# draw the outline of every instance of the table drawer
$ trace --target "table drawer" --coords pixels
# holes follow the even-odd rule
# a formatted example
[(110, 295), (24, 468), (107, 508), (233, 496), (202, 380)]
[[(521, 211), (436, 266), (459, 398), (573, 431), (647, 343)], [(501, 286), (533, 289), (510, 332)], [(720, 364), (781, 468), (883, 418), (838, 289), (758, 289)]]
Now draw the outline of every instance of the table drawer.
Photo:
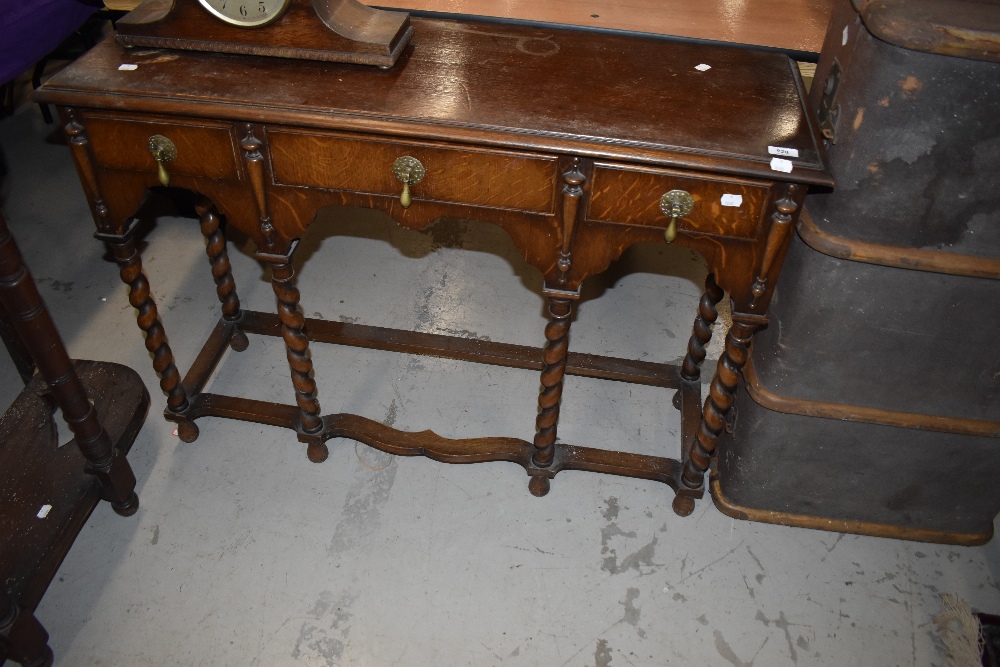
[(398, 197), (402, 191), (402, 184), (391, 172), (393, 161), (402, 156), (411, 156), (420, 161), (426, 170), (424, 178), (410, 189), (415, 203), (423, 200), (546, 214), (554, 211), (557, 171), (556, 159), (507, 151), (458, 148), (394, 141), (386, 141), (329, 133), (310, 133), (268, 128), (274, 183)]
[(104, 167), (123, 170), (157, 172), (157, 164), (148, 147), (149, 138), (154, 135), (164, 135), (176, 146), (177, 156), (165, 165), (170, 175), (181, 175), (214, 179), (239, 180), (241, 172), (236, 139), (229, 124), (206, 122), (186, 123), (182, 124), (140, 119), (125, 119), (97, 114), (86, 114), (84, 121), (95, 160)]
[(701, 176), (687, 172), (596, 163), (594, 170), (587, 216), (588, 220), (628, 225), (668, 227), (670, 220), (660, 209), (660, 198), (668, 191), (677, 189), (687, 191), (694, 199), (694, 207), (688, 215), (678, 221), (678, 230), (720, 236), (751, 238), (756, 236), (757, 228), (768, 201), (770, 185), (743, 180)]

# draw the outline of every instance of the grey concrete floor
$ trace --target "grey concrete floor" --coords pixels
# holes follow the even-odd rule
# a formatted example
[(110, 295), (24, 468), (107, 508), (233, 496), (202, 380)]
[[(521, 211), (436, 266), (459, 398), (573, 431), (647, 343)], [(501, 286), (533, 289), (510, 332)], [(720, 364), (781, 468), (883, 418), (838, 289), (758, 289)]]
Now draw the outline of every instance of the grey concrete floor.
[[(2, 194), (5, 213), (73, 357), (122, 362), (140, 371), (154, 399), (149, 417), (129, 457), (137, 474), (142, 509), (130, 519), (99, 506), (69, 554), (38, 610), (60, 665), (641, 665), (947, 665), (932, 618), (941, 608), (939, 593), (954, 592), (982, 611), (1000, 612), (1000, 542), (976, 548), (939, 546), (734, 521), (703, 500), (690, 518), (678, 518), (670, 509), (671, 491), (658, 483), (575, 472), (560, 473), (546, 498), (531, 497), (522, 468), (502, 463), (461, 466), (390, 456), (350, 441), (332, 440), (330, 460), (316, 465), (287, 430), (210, 418), (200, 420), (201, 438), (182, 444), (160, 415), (165, 405), (117, 271), (92, 236), (92, 222), (69, 155), (32, 106), (0, 122), (0, 140), (8, 173)], [(310, 316), (536, 345), (544, 327), (540, 282), (497, 227), (447, 220), (423, 234), (402, 230), (381, 215), (355, 210), (322, 212), (298, 254), (303, 310)], [(406, 430), (432, 429), (445, 436), (532, 436), (537, 384), (535, 373), (381, 352), (315, 345), (316, 376), (324, 412), (351, 411)], [(588, 283), (571, 336), (574, 350), (661, 361), (682, 357), (705, 272), (703, 261), (681, 249), (650, 245), (632, 250), (609, 273)], [(218, 309), (196, 221), (162, 215), (145, 238), (144, 263), (176, 357), (184, 371), (217, 320)], [(677, 455), (679, 423), (666, 391), (570, 377), (559, 434), (567, 442)], [(290, 383), (280, 340), (252, 337), (249, 351), (226, 354), (210, 390), (290, 403)], [(273, 294), (245, 239), (234, 239), (230, 249), (241, 300), (249, 309), (273, 310)], [(21, 387), (8, 359), (0, 353), (0, 406), (8, 404)]]

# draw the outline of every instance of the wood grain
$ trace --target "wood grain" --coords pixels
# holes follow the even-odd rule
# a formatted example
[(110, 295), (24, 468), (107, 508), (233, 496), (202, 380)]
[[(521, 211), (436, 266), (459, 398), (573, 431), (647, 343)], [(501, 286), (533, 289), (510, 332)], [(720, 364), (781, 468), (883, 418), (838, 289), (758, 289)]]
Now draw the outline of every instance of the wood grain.
[(382, 0), (368, 4), (416, 11), (439, 12), (574, 25), (591, 28), (630, 31), (736, 43), (815, 53), (820, 51), (831, 12), (832, 2), (828, 0), (703, 0), (699, 2), (680, 0), (503, 0)]
[(180, 124), (143, 119), (125, 120), (120, 117), (113, 118), (103, 114), (83, 113), (94, 158), (101, 165), (109, 168), (157, 173), (157, 162), (149, 151), (134, 150), (136, 146), (144, 146), (152, 135), (164, 135), (177, 147), (177, 158), (164, 164), (169, 173), (218, 179), (240, 180), (241, 174), (237, 158), (237, 143), (230, 124), (206, 122)]
[[(767, 204), (769, 192), (767, 185), (755, 182), (722, 179), (707, 174), (703, 175), (677, 171), (630, 168), (626, 170), (617, 165), (596, 164), (588, 211), (588, 220), (626, 224), (651, 225), (664, 228), (671, 222), (660, 210), (660, 197), (670, 190), (679, 189), (690, 193), (695, 203), (691, 213), (678, 220), (677, 229), (719, 236), (752, 238), (757, 234), (760, 218)], [(723, 195), (737, 195), (743, 202), (738, 206), (722, 206)]]
[[(553, 213), (557, 172), (555, 158), (510, 152), (475, 150), (430, 145), (426, 142), (386, 142), (356, 136), (275, 130), (268, 133), (275, 183), (324, 188), (398, 197), (402, 189), (401, 182), (392, 174), (391, 167), (397, 157), (412, 156), (421, 162), (427, 171), (422, 181), (410, 188), (414, 201), (454, 202), (476, 206), (543, 213)], [(310, 160), (302, 160), (303, 155), (316, 156)]]
[[(417, 33), (395, 67), (386, 71), (351, 65), (181, 52), (127, 51), (108, 39), (87, 53), (76, 66), (59, 73), (37, 92), (37, 100), (56, 104), (115, 108), (126, 111), (300, 126), (400, 136), (640, 162), (761, 178), (830, 185), (817, 137), (806, 114), (798, 72), (785, 55), (720, 46), (632, 36), (492, 24), (413, 19)], [(768, 146), (781, 146), (798, 151), (791, 175), (771, 170)], [(139, 65), (135, 71), (118, 71), (123, 62)], [(707, 73), (694, 69), (701, 62), (713, 66)]]
[[(695, 3), (684, 0), (504, 0), (369, 0), (366, 5), (423, 12), (448, 13), (510, 20), (535, 21), (599, 29), (630, 31), (769, 47), (817, 54), (820, 50), (831, 12), (832, 0), (767, 0), (756, 2), (745, 0), (707, 0)], [(105, 0), (105, 5), (113, 9), (132, 10), (140, 4), (140, 0)]]

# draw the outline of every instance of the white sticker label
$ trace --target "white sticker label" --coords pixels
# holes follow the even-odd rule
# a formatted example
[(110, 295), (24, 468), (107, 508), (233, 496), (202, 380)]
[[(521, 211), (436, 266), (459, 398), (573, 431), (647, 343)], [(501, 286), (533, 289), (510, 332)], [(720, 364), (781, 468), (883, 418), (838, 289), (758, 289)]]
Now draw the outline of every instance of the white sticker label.
[(41, 507), (37, 514), (37, 518), (43, 519), (47, 517), (53, 506), (46, 504)]
[(177, 436), (179, 435), (178, 430), (177, 428), (174, 428), (171, 434), (176, 437)]
[(786, 157), (798, 158), (799, 154), (797, 149), (791, 148), (768, 146), (768, 154)]
[(120, 71), (130, 71), (137, 70), (138, 66), (137, 64), (121, 64), (118, 69)]
[(703, 72), (708, 70), (711, 69), (711, 66), (703, 63), (696, 66), (695, 67), (696, 70)]
[(790, 173), (793, 169), (793, 163), (788, 160), (776, 157), (771, 160), (770, 166), (772, 170), (786, 173)]
[(721, 205), (728, 207), (740, 207), (742, 203), (742, 195), (732, 194), (723, 194), (721, 198)]
[(842, 37), (842, 46), (847, 44), (849, 35), (849, 26), (845, 26), (843, 30)]

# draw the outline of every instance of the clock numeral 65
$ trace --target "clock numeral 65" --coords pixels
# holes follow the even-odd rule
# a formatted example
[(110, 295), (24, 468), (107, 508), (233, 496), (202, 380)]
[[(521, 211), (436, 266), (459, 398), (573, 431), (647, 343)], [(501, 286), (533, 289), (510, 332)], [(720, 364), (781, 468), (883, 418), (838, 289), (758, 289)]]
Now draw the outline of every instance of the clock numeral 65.
[(215, 14), (220, 19), (234, 25), (252, 27), (266, 25), (278, 17), (293, 0), (197, 0), (205, 7)]
[[(266, 14), (267, 10), (265, 4), (265, 0), (259, 0), (258, 10), (260, 14)], [(249, 12), (246, 5), (241, 5), (239, 11), (241, 16), (246, 17), (248, 16)]]

